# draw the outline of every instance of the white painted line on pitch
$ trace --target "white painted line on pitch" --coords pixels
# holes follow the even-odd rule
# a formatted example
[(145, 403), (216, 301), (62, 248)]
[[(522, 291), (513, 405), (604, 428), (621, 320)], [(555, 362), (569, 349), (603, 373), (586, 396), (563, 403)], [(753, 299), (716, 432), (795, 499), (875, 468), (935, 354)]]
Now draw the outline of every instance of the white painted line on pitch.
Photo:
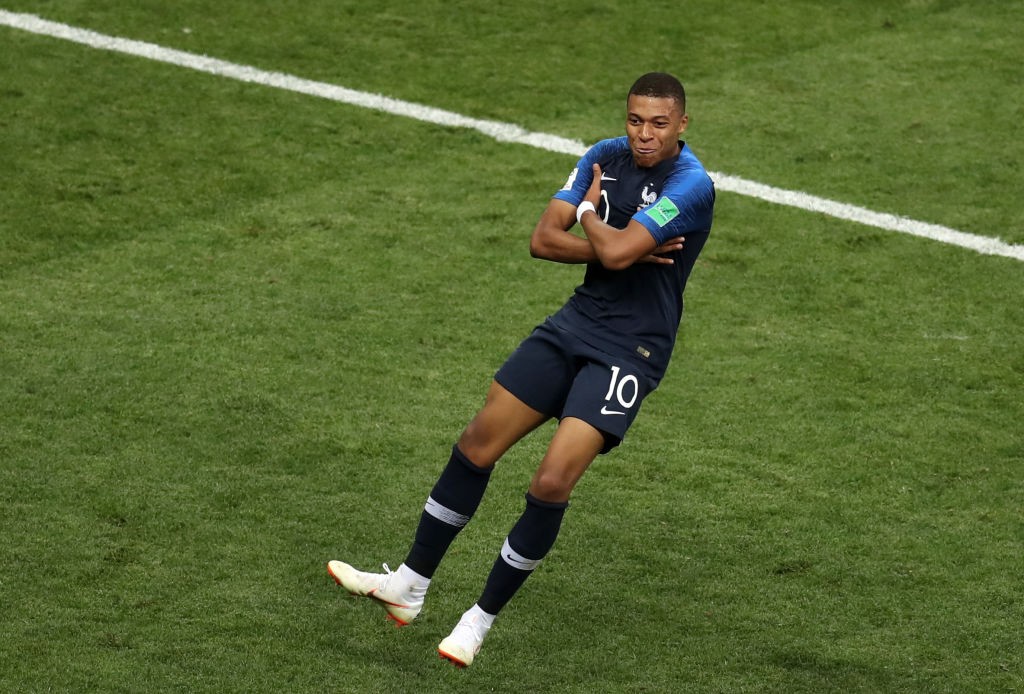
[(717, 188), (738, 193), (770, 202), (815, 212), (877, 228), (904, 233), (966, 248), (983, 254), (1004, 256), (1024, 261), (1024, 245), (1013, 245), (996, 238), (972, 234), (940, 225), (923, 222), (892, 214), (873, 211), (862, 207), (818, 197), (802, 192), (783, 189), (729, 175), (712, 173)]
[[(110, 36), (42, 19), (34, 15), (14, 13), (0, 9), (0, 24), (38, 34), (82, 44), (95, 48), (123, 53), (254, 84), (273, 87), (394, 114), (444, 126), (473, 129), (499, 141), (522, 144), (553, 152), (580, 156), (588, 149), (582, 142), (548, 134), (531, 132), (513, 124), (471, 118), (457, 113), (325, 83), (303, 79), (283, 73), (267, 71), (140, 41)], [(803, 192), (786, 190), (725, 174), (710, 172), (719, 190), (727, 191), (887, 230), (918, 236), (970, 249), (983, 254), (1004, 256), (1024, 261), (1024, 245), (1013, 245), (996, 238), (986, 237), (814, 196)]]

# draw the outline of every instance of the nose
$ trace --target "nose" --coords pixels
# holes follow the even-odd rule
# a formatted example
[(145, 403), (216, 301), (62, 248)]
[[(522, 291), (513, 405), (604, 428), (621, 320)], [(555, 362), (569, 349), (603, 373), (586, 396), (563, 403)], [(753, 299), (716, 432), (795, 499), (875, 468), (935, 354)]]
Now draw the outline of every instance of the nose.
[(639, 137), (643, 140), (650, 140), (653, 136), (653, 132), (650, 124), (644, 123), (639, 132)]

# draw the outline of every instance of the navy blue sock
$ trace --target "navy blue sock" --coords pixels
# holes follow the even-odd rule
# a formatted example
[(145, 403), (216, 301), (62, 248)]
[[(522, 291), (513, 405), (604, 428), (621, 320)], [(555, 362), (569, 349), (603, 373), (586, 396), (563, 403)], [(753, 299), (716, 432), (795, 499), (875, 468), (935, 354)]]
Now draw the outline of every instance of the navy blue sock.
[(456, 444), (446, 467), (432, 490), (422, 513), (412, 546), (404, 563), (412, 570), (427, 578), (432, 577), (451, 543), (475, 512), (483, 496), (490, 477), (490, 470), (477, 467), (462, 453)]
[(482, 595), (477, 604), (487, 613), (496, 615), (513, 596), (552, 547), (557, 537), (568, 502), (545, 502), (526, 493), (526, 509), (510, 532), (486, 582)]

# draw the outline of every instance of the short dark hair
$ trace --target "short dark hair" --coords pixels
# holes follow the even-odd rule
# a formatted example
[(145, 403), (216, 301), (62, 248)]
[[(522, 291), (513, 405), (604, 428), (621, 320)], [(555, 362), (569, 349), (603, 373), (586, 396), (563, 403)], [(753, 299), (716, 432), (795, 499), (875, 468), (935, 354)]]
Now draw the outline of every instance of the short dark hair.
[(637, 79), (630, 89), (628, 96), (634, 95), (658, 98), (672, 98), (679, 104), (682, 112), (686, 113), (686, 100), (684, 87), (678, 79), (671, 74), (660, 72), (650, 72)]

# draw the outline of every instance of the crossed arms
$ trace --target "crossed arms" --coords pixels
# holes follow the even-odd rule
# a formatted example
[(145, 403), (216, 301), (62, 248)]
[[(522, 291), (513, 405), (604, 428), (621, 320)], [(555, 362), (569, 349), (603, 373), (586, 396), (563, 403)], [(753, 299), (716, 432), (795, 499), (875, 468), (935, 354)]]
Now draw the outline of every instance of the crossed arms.
[[(682, 248), (684, 237), (676, 237), (659, 246), (649, 231), (637, 221), (631, 220), (623, 230), (604, 223), (595, 212), (584, 212), (580, 221), (585, 237), (566, 233), (576, 222), (576, 206), (558, 199), (552, 199), (535, 227), (530, 240), (530, 252), (533, 257), (564, 263), (585, 263), (597, 261), (610, 270), (624, 269), (638, 262), (672, 264), (673, 260), (662, 255)], [(600, 200), (600, 167), (595, 163), (593, 181), (584, 199), (597, 206)]]

